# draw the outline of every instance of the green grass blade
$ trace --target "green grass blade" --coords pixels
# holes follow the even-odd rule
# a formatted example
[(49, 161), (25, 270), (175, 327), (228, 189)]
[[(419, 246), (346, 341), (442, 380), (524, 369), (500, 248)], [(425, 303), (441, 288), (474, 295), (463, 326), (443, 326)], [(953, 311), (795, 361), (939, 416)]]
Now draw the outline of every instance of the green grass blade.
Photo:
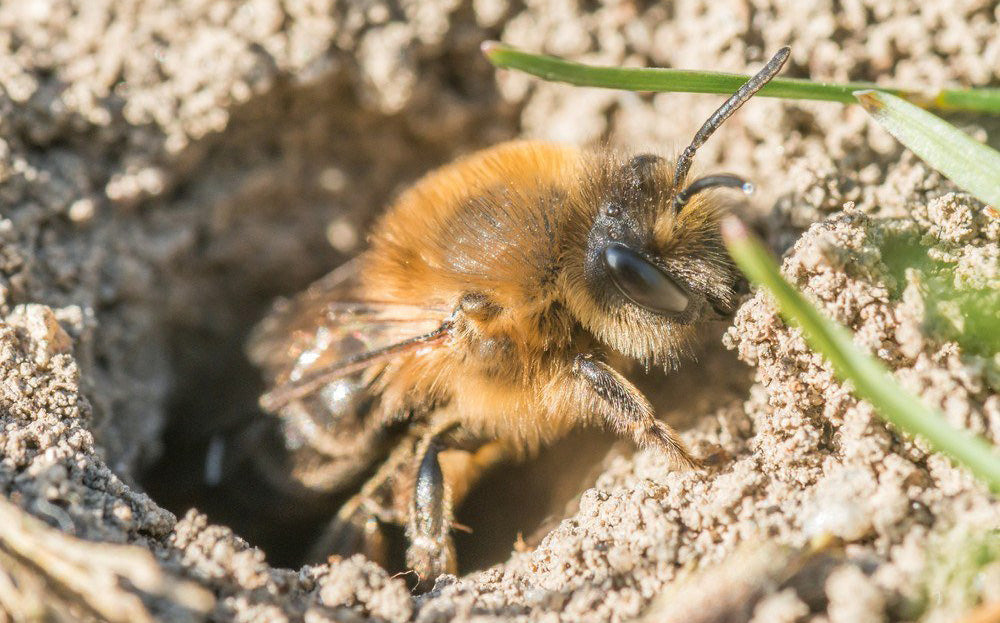
[[(544, 55), (532, 54), (495, 42), (485, 42), (481, 48), (489, 61), (497, 67), (520, 70), (548, 81), (558, 81), (580, 86), (611, 88), (636, 91), (732, 94), (750, 78), (745, 75), (726, 73), (659, 68), (629, 68), (587, 65)], [(943, 90), (935, 94), (879, 87), (871, 83), (825, 83), (802, 79), (775, 78), (759, 91), (757, 95), (790, 99), (803, 99), (851, 103), (856, 101), (853, 95), (855, 91), (875, 88), (903, 97), (921, 105), (942, 110), (960, 110), (1000, 114), (1000, 89)]]
[(940, 413), (927, 407), (916, 397), (904, 391), (884, 365), (865, 354), (854, 344), (848, 331), (825, 317), (782, 277), (777, 265), (760, 242), (754, 239), (743, 224), (736, 217), (728, 217), (723, 224), (723, 236), (732, 257), (749, 278), (769, 291), (777, 303), (782, 316), (789, 322), (799, 327), (810, 346), (827, 358), (840, 378), (851, 382), (857, 395), (869, 401), (880, 415), (904, 432), (923, 438), (936, 450), (944, 453), (988, 484), (993, 492), (1000, 492), (1000, 458), (989, 443), (976, 436), (949, 426)]
[(867, 90), (854, 94), (874, 120), (930, 165), (964, 189), (985, 203), (1000, 207), (1000, 153), (985, 145), (976, 141), (963, 132), (932, 114), (897, 97), (883, 92)]
[(1000, 89), (994, 88), (975, 88), (973, 89), (957, 89), (951, 90), (947, 89), (939, 91), (932, 102), (923, 102), (913, 99), (913, 103), (929, 108), (945, 111), (959, 111), (997, 113), (1000, 109)]

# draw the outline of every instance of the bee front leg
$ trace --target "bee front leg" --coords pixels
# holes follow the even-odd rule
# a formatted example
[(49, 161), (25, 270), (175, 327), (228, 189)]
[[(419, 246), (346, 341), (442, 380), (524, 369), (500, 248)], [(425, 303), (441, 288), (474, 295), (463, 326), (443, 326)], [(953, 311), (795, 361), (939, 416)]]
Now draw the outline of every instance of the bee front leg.
[(636, 444), (642, 447), (654, 446), (663, 450), (678, 463), (689, 468), (698, 468), (701, 464), (690, 452), (673, 428), (655, 418), (652, 406), (639, 389), (609, 365), (596, 359), (590, 354), (580, 354), (574, 359), (573, 372), (577, 377), (583, 379), (605, 421), (620, 434), (632, 434)]
[(457, 569), (455, 547), (450, 535), (453, 519), (449, 492), (438, 457), (441, 447), (437, 436), (430, 435), (425, 438), (417, 455), (419, 459), (410, 507), (409, 519), (406, 532), (410, 543), (406, 553), (407, 565), (416, 572), (422, 583), (432, 581), (442, 574), (455, 573)]

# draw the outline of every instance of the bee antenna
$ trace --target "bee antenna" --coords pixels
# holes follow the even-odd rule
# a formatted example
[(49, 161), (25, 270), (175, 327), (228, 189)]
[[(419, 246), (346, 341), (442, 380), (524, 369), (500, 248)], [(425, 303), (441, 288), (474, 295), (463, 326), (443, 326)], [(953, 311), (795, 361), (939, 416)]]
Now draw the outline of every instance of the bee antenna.
[[(715, 130), (780, 71), (790, 54), (790, 48), (786, 46), (780, 49), (757, 74), (752, 77), (718, 108), (702, 126), (677, 160), (674, 176), (675, 208), (680, 209), (686, 200), (698, 190), (689, 193), (690, 187), (678, 192), (684, 183), (697, 149), (705, 143)], [(681, 198), (686, 192), (688, 196), (681, 202)], [(700, 190), (711, 186), (703, 186)], [(716, 186), (729, 184), (715, 184)]]
[(706, 189), (724, 187), (741, 189), (747, 195), (753, 193), (755, 189), (753, 184), (741, 177), (730, 174), (716, 174), (699, 178), (690, 184), (675, 196), (674, 205), (677, 211), (681, 210), (694, 195)]

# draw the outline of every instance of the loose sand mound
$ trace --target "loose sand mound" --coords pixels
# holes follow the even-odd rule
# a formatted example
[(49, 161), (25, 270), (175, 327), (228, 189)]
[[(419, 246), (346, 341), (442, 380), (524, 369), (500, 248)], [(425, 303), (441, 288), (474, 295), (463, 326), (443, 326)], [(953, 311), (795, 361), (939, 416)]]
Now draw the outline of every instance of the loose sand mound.
[[(486, 38), (594, 62), (746, 71), (783, 44), (794, 49), (786, 75), (935, 86), (1000, 84), (1000, 10), (994, 2), (838, 3), (837, 9), (722, 0), (668, 5), (475, 2), (133, 2), (49, 0), (0, 4), (0, 478), (8, 499), (0, 505), (0, 603), (15, 620), (43, 612), (121, 620), (449, 620), (486, 619), (744, 621), (952, 620), (978, 600), (1000, 600), (1000, 548), (986, 531), (1000, 525), (1000, 504), (965, 473), (888, 428), (844, 389), (759, 293), (746, 300), (732, 326), (707, 330), (703, 355), (672, 378), (642, 379), (663, 413), (714, 466), (704, 473), (671, 474), (660, 457), (582, 434), (489, 482), (458, 514), (477, 531), (459, 542), (467, 576), (443, 580), (427, 595), (411, 596), (406, 582), (360, 557), (290, 570), (337, 503), (282, 483), (273, 429), (254, 407), (260, 387), (241, 350), (246, 333), (276, 295), (292, 293), (357, 251), (372, 217), (400, 188), (431, 167), (504, 138), (527, 136), (675, 152), (720, 101), (715, 96), (630, 94), (541, 84), (520, 75), (497, 75), (477, 54)], [(868, 122), (859, 107), (755, 99), (699, 153), (698, 168), (742, 173), (762, 189), (746, 208), (785, 259), (784, 273), (952, 422), (1000, 443), (1000, 380), (988, 339), (961, 325), (962, 309), (933, 298), (926, 285), (943, 276), (971, 290), (1000, 291), (1000, 223)], [(885, 248), (930, 249), (928, 272), (907, 272)], [(954, 119), (997, 144), (998, 129), (983, 119)], [(820, 537), (835, 543), (816, 554), (802, 549)], [(524, 495), (555, 499), (555, 507), (525, 500)]]

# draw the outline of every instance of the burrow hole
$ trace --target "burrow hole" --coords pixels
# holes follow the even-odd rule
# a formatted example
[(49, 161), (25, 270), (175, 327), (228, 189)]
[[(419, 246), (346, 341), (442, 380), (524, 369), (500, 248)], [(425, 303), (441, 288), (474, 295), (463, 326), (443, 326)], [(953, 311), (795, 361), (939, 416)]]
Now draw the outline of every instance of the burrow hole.
[[(277, 296), (294, 294), (363, 247), (364, 233), (391, 197), (422, 173), (465, 152), (514, 136), (516, 112), (499, 105), (489, 70), (462, 84), (457, 97), (468, 99), (464, 108), (438, 108), (425, 102), (421, 114), (386, 116), (365, 112), (351, 94), (350, 86), (337, 80), (308, 87), (281, 88), (236, 112), (226, 133), (210, 145), (200, 145), (197, 165), (171, 195), (168, 208), (175, 217), (189, 219), (197, 241), (189, 254), (163, 270), (167, 299), (164, 326), (174, 375), (160, 457), (142, 473), (142, 484), (158, 503), (180, 516), (193, 506), (263, 550), (272, 565), (294, 568), (309, 562), (304, 555), (353, 488), (336, 495), (322, 495), (280, 486), (283, 443), (277, 423), (257, 409), (257, 399), (264, 387), (242, 351), (248, 333)], [(472, 530), (454, 532), (462, 573), (506, 560), (519, 538), (534, 543), (569, 510), (580, 491), (590, 486), (609, 453), (630, 453), (630, 446), (601, 431), (583, 429), (526, 462), (502, 467), (487, 476), (456, 511), (456, 520)], [(641, 385), (677, 426), (691, 425), (691, 414), (707, 412), (705, 402), (722, 399), (705, 378), (727, 378), (729, 384), (746, 385), (747, 376), (730, 354), (713, 345), (698, 364), (668, 378), (654, 371)], [(390, 573), (402, 570), (402, 531), (388, 529), (394, 552), (387, 566)], [(462, 119), (435, 119), (434, 114), (465, 114)], [(721, 327), (716, 327), (706, 343), (717, 344)], [(439, 79), (440, 86), (455, 81), (451, 75)]]

